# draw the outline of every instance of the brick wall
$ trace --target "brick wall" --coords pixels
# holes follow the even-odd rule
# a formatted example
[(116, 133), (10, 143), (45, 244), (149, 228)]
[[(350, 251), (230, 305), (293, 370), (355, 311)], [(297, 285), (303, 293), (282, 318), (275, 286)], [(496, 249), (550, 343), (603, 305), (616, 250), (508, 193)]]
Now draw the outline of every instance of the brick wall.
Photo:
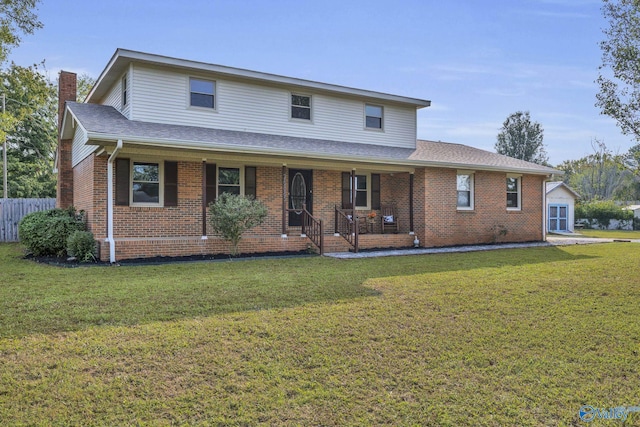
[[(458, 210), (456, 206), (456, 169), (447, 169), (426, 168), (416, 172), (416, 215), (417, 233), (423, 246), (443, 246), (500, 242), (542, 241), (542, 187), (543, 177), (528, 175), (522, 177), (521, 198), (523, 208), (519, 211), (508, 211), (506, 207), (506, 173), (477, 171), (474, 178), (475, 198), (475, 208), (471, 211)], [(424, 203), (420, 199), (420, 194), (425, 194)]]
[[(62, 140), (58, 137), (58, 146), (57, 150), (58, 164), (57, 191), (56, 202), (56, 206), (62, 208), (67, 208), (74, 205), (74, 185), (71, 155), (71, 149), (72, 141), (68, 139)], [(58, 87), (58, 124), (59, 136), (64, 113), (65, 101), (76, 101), (76, 74), (64, 71), (60, 71)]]
[[(522, 211), (506, 211), (506, 174), (495, 172), (476, 172), (475, 177), (475, 211), (458, 211), (456, 207), (456, 170), (450, 169), (424, 168), (416, 170), (414, 182), (414, 228), (423, 246), (445, 246), (503, 241), (529, 241), (542, 239), (542, 177), (526, 176), (522, 177)], [(116, 253), (118, 259), (158, 256), (176, 256), (198, 254), (229, 253), (229, 244), (214, 235), (209, 225), (206, 239), (202, 238), (201, 204), (202, 198), (202, 165), (198, 162), (178, 162), (178, 207), (161, 208), (114, 206)], [(244, 253), (290, 251), (302, 251), (312, 246), (307, 238), (300, 237), (300, 227), (290, 227), (286, 238), (282, 238), (282, 167), (257, 167), (257, 195), (267, 206), (269, 215), (265, 223), (246, 233), (240, 243), (240, 251)], [(374, 233), (360, 235), (360, 248), (412, 247), (413, 237), (409, 235), (409, 173), (381, 174), (381, 204), (396, 204), (401, 228), (398, 234), (380, 234), (379, 216), (374, 226)], [(76, 182), (85, 181), (84, 177), (93, 176), (92, 183), (77, 186), (75, 197), (84, 199), (93, 188), (93, 201), (77, 205), (87, 211), (90, 227), (98, 239), (106, 237), (106, 181), (107, 156), (92, 156), (75, 167)], [(326, 251), (346, 251), (350, 248), (344, 239), (333, 236), (334, 224), (334, 206), (341, 204), (341, 171), (313, 170), (313, 214), (324, 222)], [(101, 259), (108, 259), (108, 244), (101, 246)], [(358, 215), (365, 215), (370, 211), (358, 211)], [(506, 235), (498, 233), (504, 227)]]

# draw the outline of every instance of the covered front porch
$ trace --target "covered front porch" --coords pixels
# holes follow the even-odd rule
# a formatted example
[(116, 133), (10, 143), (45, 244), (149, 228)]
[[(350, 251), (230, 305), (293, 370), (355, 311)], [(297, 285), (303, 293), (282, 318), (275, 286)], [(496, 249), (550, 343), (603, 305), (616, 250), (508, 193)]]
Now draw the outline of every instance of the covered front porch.
[[(381, 171), (374, 169), (353, 169), (349, 172), (318, 169), (306, 170), (283, 167), (283, 187), (282, 210), (282, 236), (301, 234), (310, 238), (319, 249), (321, 253), (325, 251), (323, 244), (325, 240), (335, 250), (350, 250), (356, 252), (362, 248), (377, 248), (406, 247), (414, 244), (414, 218), (413, 214), (414, 190), (414, 180), (413, 171)], [(333, 239), (327, 239), (327, 236), (340, 237), (338, 242)], [(340, 181), (336, 187), (336, 177)]]

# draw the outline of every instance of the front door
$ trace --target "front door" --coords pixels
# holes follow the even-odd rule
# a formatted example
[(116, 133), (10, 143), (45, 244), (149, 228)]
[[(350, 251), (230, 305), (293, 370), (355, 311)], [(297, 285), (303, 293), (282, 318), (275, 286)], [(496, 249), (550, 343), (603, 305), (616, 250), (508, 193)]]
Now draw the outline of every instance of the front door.
[(548, 230), (553, 232), (554, 231), (568, 231), (568, 205), (549, 205), (549, 225)]
[(311, 213), (313, 213), (312, 206), (312, 170), (293, 169), (289, 169), (289, 209), (295, 209), (289, 212), (289, 226), (302, 226), (302, 212), (303, 204), (306, 204), (306, 209)]

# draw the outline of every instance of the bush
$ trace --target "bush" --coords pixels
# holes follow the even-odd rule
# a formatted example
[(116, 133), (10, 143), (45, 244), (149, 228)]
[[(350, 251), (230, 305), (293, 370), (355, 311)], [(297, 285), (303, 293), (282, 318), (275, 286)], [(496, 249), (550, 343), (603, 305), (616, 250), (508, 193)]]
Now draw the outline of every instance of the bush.
[(633, 221), (633, 211), (623, 209), (612, 201), (601, 201), (597, 200), (576, 205), (575, 212), (575, 219), (588, 219), (590, 227), (596, 225), (603, 229), (607, 229), (609, 227), (611, 220), (628, 221)]
[(231, 255), (238, 255), (238, 244), (244, 232), (254, 227), (263, 223), (267, 216), (267, 208), (262, 202), (255, 200), (251, 197), (247, 197), (226, 193), (222, 193), (217, 200), (209, 205), (209, 221), (215, 232), (221, 235), (226, 240), (231, 241)]
[(36, 256), (45, 256), (49, 255), (58, 256), (64, 256), (66, 252), (67, 240), (70, 234), (76, 231), (84, 231), (86, 228), (84, 221), (84, 212), (77, 214), (74, 208), (67, 209), (55, 209), (44, 211), (34, 212), (26, 215), (19, 223), (18, 229), (20, 241), (27, 249), (27, 251)]
[(68, 238), (66, 247), (68, 255), (74, 257), (81, 262), (92, 262), (96, 260), (97, 249), (96, 242), (92, 233), (87, 231), (74, 231)]

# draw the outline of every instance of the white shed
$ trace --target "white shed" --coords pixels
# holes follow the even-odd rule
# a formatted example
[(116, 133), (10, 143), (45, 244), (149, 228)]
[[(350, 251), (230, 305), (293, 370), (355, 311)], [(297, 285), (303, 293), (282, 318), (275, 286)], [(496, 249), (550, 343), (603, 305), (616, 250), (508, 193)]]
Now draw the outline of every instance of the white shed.
[(574, 214), (575, 202), (579, 197), (578, 193), (562, 182), (546, 182), (547, 227), (548, 232), (573, 232), (575, 219)]
[(632, 210), (634, 214), (634, 218), (640, 218), (640, 205), (630, 205), (626, 207), (623, 209), (628, 210)]

